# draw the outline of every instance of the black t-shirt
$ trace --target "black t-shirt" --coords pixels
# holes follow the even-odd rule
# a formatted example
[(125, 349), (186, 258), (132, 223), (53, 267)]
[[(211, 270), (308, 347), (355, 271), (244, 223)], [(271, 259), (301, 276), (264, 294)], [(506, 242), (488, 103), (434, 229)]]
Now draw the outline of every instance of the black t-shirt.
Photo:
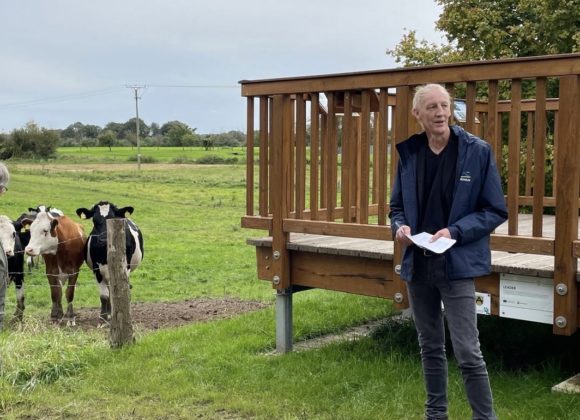
[(419, 203), (420, 219), (419, 232), (424, 231), (433, 234), (443, 228), (447, 227), (450, 213), (454, 187), (457, 156), (457, 138), (452, 132), (447, 146), (437, 155), (429, 148), (427, 139), (424, 144), (424, 149), (420, 152), (418, 161)]

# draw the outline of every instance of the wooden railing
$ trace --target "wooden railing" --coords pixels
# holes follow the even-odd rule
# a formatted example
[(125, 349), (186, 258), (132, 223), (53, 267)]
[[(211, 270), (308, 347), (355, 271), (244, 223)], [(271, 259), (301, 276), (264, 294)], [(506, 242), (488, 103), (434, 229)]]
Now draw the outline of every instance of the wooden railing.
[[(575, 279), (580, 248), (578, 237), (578, 212), (580, 205), (580, 54), (561, 55), (430, 66), (378, 71), (265, 80), (241, 81), (243, 96), (247, 98), (247, 208), (241, 224), (245, 227), (268, 230), (273, 239), (273, 249), (280, 255), (272, 263), (272, 272), (279, 280), (274, 287), (287, 288), (289, 274), (287, 245), (289, 232), (297, 232), (388, 240), (392, 240), (388, 217), (388, 199), (398, 158), (394, 145), (420, 130), (410, 111), (414, 87), (431, 82), (444, 84), (453, 98), (461, 98), (466, 104), (465, 120), (462, 125), (491, 144), (506, 186), (505, 193), (509, 212), (508, 235), (492, 235), (492, 249), (554, 256), (554, 283), (566, 285), (570, 293), (555, 298), (555, 305), (573, 315), (577, 315), (577, 292)], [(532, 235), (521, 235), (518, 228), (519, 213), (524, 210), (533, 213)], [(542, 222), (544, 214), (556, 211), (555, 238), (545, 235)], [(567, 328), (576, 331), (577, 316), (573, 317)], [(395, 259), (400, 259), (400, 250), (395, 246)]]

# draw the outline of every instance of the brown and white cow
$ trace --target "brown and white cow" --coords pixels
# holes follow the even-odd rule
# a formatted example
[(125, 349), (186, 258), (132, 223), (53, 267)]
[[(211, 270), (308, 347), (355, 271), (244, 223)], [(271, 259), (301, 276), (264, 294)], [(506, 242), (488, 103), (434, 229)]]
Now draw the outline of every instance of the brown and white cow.
[(54, 216), (46, 211), (40, 211), (33, 221), (29, 219), (23, 223), (30, 223), (30, 241), (24, 250), (27, 254), (33, 256), (42, 255), (46, 266), (46, 273), (51, 290), (52, 305), (51, 318), (53, 322), (58, 322), (63, 318), (62, 297), (62, 286), (67, 284), (66, 294), (67, 304), (67, 310), (65, 315), (68, 325), (75, 325), (75, 317), (73, 309), (73, 303), (76, 283), (80, 268), (84, 260), (84, 249), (86, 238), (83, 226), (75, 222), (66, 216)]

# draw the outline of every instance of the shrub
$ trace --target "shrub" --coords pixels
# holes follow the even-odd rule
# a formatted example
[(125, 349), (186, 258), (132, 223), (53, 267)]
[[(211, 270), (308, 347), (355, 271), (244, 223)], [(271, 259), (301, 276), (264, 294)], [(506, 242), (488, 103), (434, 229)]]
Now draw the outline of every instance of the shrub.
[(234, 157), (228, 158), (224, 158), (214, 155), (207, 155), (197, 159), (196, 163), (201, 164), (234, 164), (238, 163), (238, 158)]
[(169, 163), (178, 164), (189, 164), (194, 163), (196, 162), (192, 159), (188, 158), (184, 156), (179, 156), (170, 160)]
[[(155, 163), (159, 161), (155, 158), (156, 157), (151, 156), (142, 155), (140, 160), (142, 164), (143, 163)], [(137, 155), (134, 155), (127, 158), (127, 161), (132, 162), (137, 162)]]

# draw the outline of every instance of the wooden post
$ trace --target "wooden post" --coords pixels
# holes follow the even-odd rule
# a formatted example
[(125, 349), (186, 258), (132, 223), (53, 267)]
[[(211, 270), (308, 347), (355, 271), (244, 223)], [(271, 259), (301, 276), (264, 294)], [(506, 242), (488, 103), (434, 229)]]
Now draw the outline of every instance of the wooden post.
[(560, 77), (559, 137), (559, 157), (556, 167), (558, 182), (556, 186), (556, 209), (554, 275), (554, 322), (553, 333), (561, 335), (571, 335), (577, 330), (578, 320), (578, 295), (576, 278), (578, 265), (577, 259), (573, 253), (573, 241), (578, 240), (578, 196), (580, 169), (578, 164), (580, 157), (578, 146), (578, 129), (580, 94), (580, 86), (579, 77), (575, 75)]
[(289, 216), (290, 201), (288, 192), (292, 186), (290, 176), (291, 169), (290, 156), (292, 152), (292, 104), (289, 96), (277, 95), (273, 97), (272, 156), (272, 167), (276, 169), (271, 173), (272, 199), (272, 287), (277, 289), (276, 310), (276, 347), (279, 352), (289, 352), (292, 347), (292, 290), (291, 286), (289, 254), (287, 247), (289, 235), (283, 228), (283, 220)]
[(110, 344), (112, 348), (118, 348), (134, 342), (133, 332), (130, 313), (130, 292), (127, 271), (125, 225), (125, 219), (109, 219), (107, 222), (107, 255), (109, 271), (109, 286), (111, 303)]
[[(394, 119), (396, 122), (393, 143), (392, 141), (391, 158), (392, 175), (391, 178), (391, 192), (398, 163), (398, 154), (395, 147), (397, 143), (406, 140), (410, 132), (409, 127), (412, 125), (409, 116), (413, 114), (411, 113), (412, 103), (412, 94), (411, 89), (407, 86), (397, 86), (395, 114)], [(398, 310), (406, 309), (409, 305), (405, 282), (400, 277), (400, 266), (402, 259), (402, 247), (393, 239), (394, 244), (393, 263), (393, 271), (392, 275), (393, 281), (393, 293), (394, 307)]]

